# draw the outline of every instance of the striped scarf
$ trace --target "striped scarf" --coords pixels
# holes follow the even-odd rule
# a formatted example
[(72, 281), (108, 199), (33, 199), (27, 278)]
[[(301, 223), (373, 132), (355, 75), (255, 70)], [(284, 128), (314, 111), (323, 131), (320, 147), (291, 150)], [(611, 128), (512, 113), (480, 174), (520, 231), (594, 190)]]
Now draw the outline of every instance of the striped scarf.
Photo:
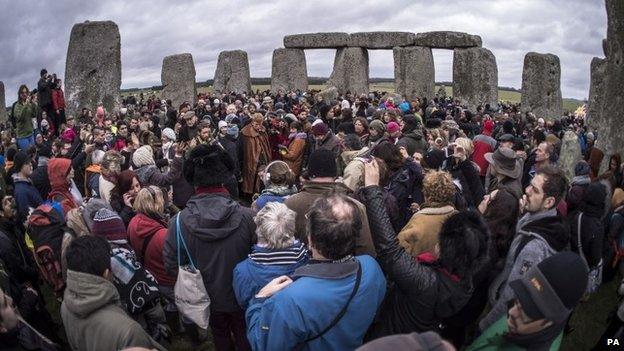
[(303, 243), (296, 241), (294, 245), (286, 248), (275, 250), (269, 250), (256, 246), (253, 252), (249, 254), (249, 258), (256, 263), (263, 265), (290, 265), (295, 264), (306, 258), (308, 251)]

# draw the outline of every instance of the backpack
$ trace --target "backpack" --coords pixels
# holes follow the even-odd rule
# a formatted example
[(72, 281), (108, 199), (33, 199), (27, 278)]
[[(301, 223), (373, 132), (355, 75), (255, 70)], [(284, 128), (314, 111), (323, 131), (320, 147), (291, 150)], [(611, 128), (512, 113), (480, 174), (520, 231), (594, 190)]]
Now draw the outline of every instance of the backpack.
[(28, 233), (34, 244), (34, 257), (41, 275), (44, 279), (53, 289), (57, 297), (61, 297), (65, 286), (62, 274), (61, 255), (63, 238), (67, 230), (60, 206), (60, 204), (53, 202), (45, 202), (34, 210), (28, 218)]

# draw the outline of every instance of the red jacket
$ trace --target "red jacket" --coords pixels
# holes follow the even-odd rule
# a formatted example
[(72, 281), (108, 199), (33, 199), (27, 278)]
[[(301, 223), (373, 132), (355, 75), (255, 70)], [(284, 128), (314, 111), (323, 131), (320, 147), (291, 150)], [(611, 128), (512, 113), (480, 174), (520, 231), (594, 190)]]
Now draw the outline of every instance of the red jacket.
[(488, 135), (480, 134), (473, 139), (474, 150), (472, 156), (472, 160), (480, 167), (480, 171), (479, 175), (482, 177), (486, 176), (487, 171), (489, 164), (484, 155), (488, 153), (494, 152), (496, 147), (496, 141)]
[(153, 235), (145, 251), (143, 262), (144, 267), (153, 274), (160, 285), (167, 286), (174, 286), (177, 278), (168, 274), (165, 270), (163, 260), (163, 250), (164, 244), (167, 234), (167, 229), (166, 224), (151, 218), (139, 212), (137, 215), (133, 217), (128, 226), (127, 232), (130, 244), (138, 257), (141, 255), (145, 239), (150, 236)]
[(53, 109), (56, 110), (64, 110), (66, 107), (63, 90), (59, 89), (54, 89), (52, 92), (52, 99)]

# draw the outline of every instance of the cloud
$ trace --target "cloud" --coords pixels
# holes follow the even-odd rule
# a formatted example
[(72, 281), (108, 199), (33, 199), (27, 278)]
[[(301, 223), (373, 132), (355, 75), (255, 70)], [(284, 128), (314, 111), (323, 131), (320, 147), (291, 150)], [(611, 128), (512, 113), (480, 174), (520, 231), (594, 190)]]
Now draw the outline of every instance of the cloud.
[[(562, 68), (562, 92), (564, 97), (586, 98), (589, 90), (589, 72), (591, 57), (603, 57), (601, 41), (606, 35), (606, 13), (603, 1), (564, 0), (448, 1), (401, 0), (382, 2), (370, 0), (295, 2), (284, 0), (273, 0), (264, 2), (215, 0), (210, 2), (196, 1), (135, 0), (89, 1), (72, 0), (46, 1), (25, 0), (21, 1), (0, 0), (0, 79), (5, 82), (7, 103), (11, 103), (20, 84), (36, 85), (39, 70), (44, 67), (63, 76), (70, 31), (74, 24), (88, 20), (114, 20), (120, 28), (122, 44), (122, 88), (159, 85), (163, 57), (185, 51), (193, 54), (199, 82), (213, 77), (219, 51), (240, 49), (248, 51), (251, 74), (256, 77), (270, 77), (272, 51), (283, 45), (283, 36), (288, 34), (325, 31), (349, 31), (393, 30), (419, 32), (437, 30), (455, 30), (481, 35), (484, 45), (496, 55), (499, 73), (499, 85), (520, 88), (524, 54), (531, 51), (554, 53), (560, 57)], [(330, 76), (334, 57), (334, 50), (307, 50), (306, 55), (309, 76)], [(370, 51), (370, 77), (393, 77), (392, 51)], [(435, 50), (436, 81), (452, 80), (452, 52)]]

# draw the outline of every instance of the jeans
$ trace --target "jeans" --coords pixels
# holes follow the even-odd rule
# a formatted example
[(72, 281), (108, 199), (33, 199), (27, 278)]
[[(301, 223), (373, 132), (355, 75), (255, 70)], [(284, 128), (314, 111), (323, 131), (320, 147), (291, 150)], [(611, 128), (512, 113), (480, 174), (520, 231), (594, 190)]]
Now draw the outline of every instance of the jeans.
[(29, 135), (31, 136), (20, 138), (16, 138), (17, 145), (20, 150), (25, 151), (27, 150), (30, 145), (34, 144), (34, 139), (33, 135)]

